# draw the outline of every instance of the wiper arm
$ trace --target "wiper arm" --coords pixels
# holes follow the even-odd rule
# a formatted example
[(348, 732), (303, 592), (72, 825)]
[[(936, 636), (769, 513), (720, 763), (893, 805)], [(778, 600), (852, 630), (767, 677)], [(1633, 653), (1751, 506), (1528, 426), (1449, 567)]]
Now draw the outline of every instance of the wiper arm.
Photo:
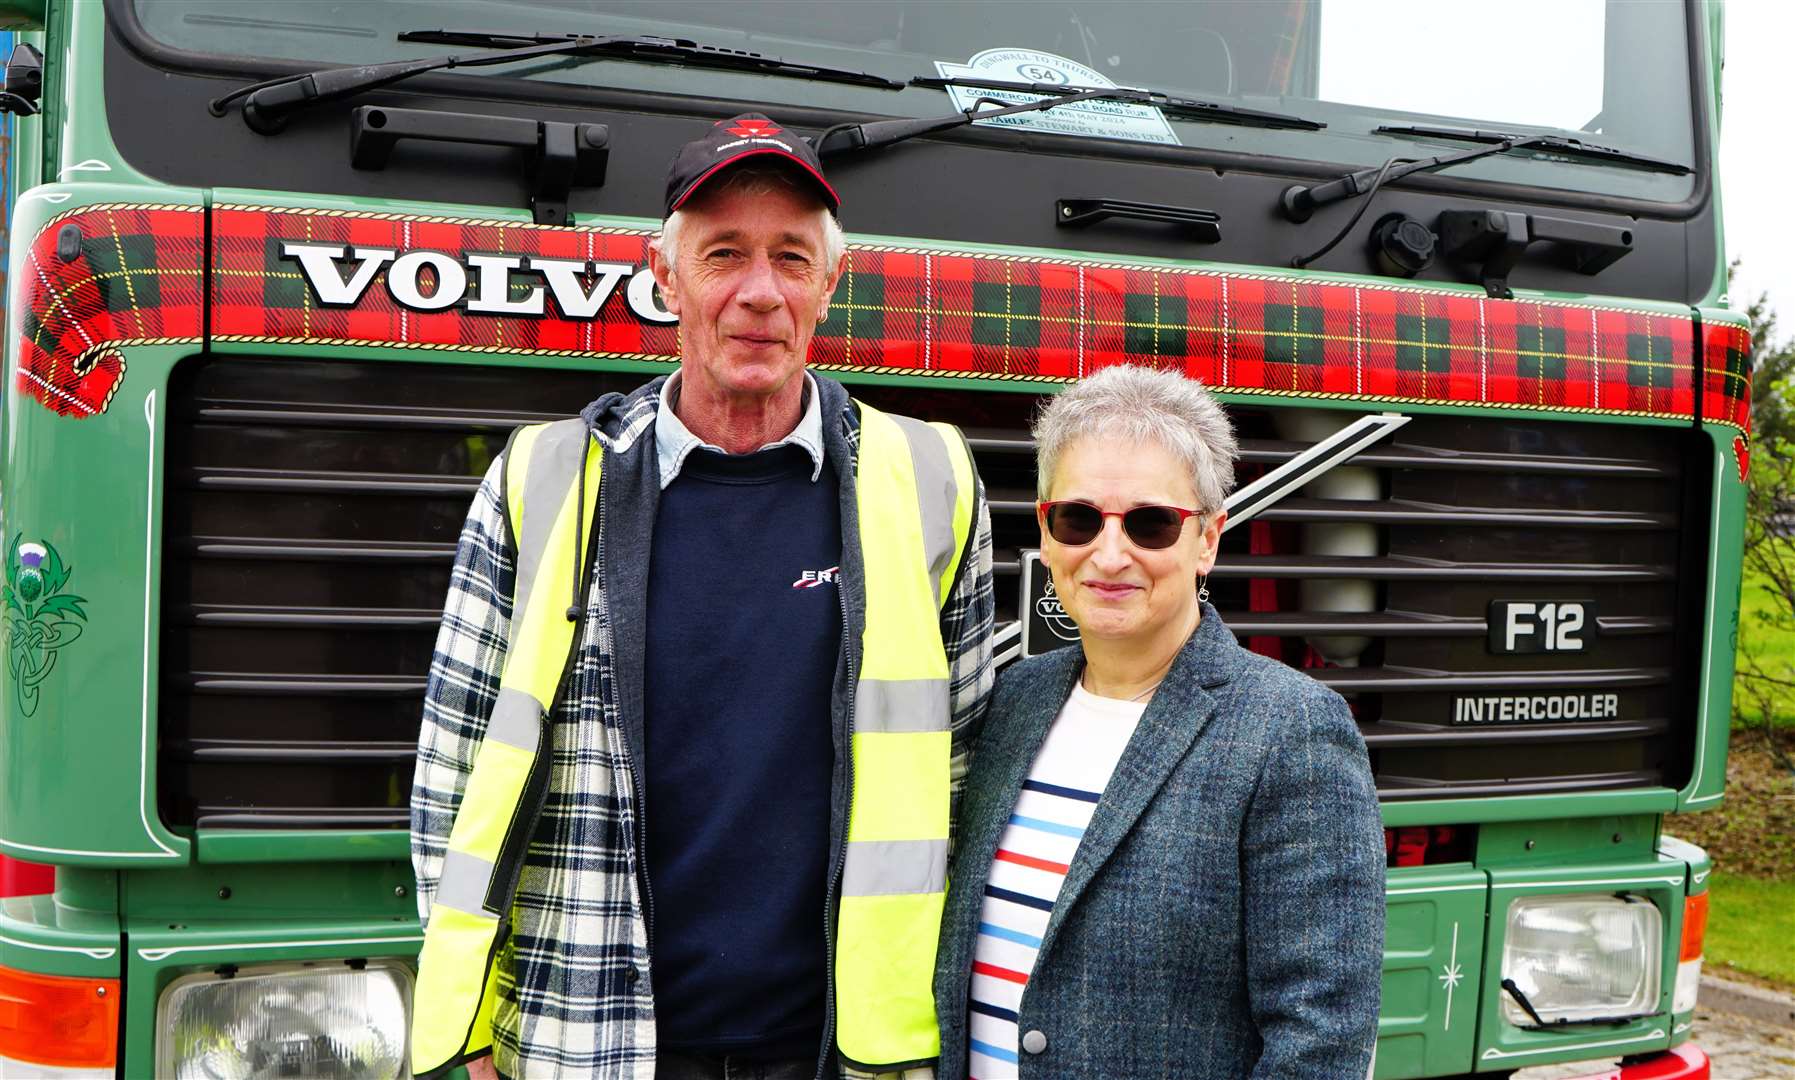
[[(887, 90), (904, 90), (905, 83), (868, 72), (809, 64), (756, 53), (697, 43), (686, 39), (643, 36), (614, 39), (628, 44), (627, 48), (615, 45), (599, 53), (611, 58), (686, 65), (861, 86)], [(582, 35), (544, 34), (527, 35), (477, 31), (420, 30), (400, 33), (397, 40), (408, 42), (499, 47), (512, 43), (523, 46), (578, 41)]]
[(1508, 992), (1532, 1021), (1532, 1025), (1520, 1025), (1521, 1029), (1534, 1031), (1559, 1030), (1574, 1025), (1621, 1025), (1656, 1015), (1649, 1012), (1570, 1020), (1563, 1018), (1550, 1022), (1544, 1020), (1524, 992), (1512, 978), (1504, 978), (1500, 984), (1501, 989)]
[[(1086, 87), (957, 78), (916, 78), (910, 85), (933, 88), (954, 86), (1042, 94), (1038, 100), (1010, 105), (996, 99), (980, 98), (970, 109), (943, 117), (836, 125), (812, 141), (819, 158), (879, 148), (927, 134), (1004, 116), (1052, 109), (1079, 101), (1106, 100), (1152, 104), (1175, 116), (1258, 126), (1317, 130), (1324, 125), (1297, 117), (1175, 98), (1154, 92), (1127, 88)], [(997, 107), (980, 110), (981, 104)]]
[(923, 88), (945, 89), (951, 87), (1027, 93), (1052, 96), (1077, 94), (1080, 98), (1117, 101), (1156, 107), (1167, 115), (1182, 119), (1266, 128), (1298, 130), (1322, 130), (1326, 124), (1294, 115), (1270, 112), (1176, 96), (1157, 91), (1122, 87), (1096, 87), (1007, 81), (960, 77), (918, 77), (910, 80), (910, 85)]
[(791, 63), (778, 58), (702, 45), (686, 39), (631, 35), (513, 35), (447, 31), (416, 31), (399, 35), (400, 41), (439, 41), (469, 44), (527, 43), (466, 55), (459, 54), (381, 64), (327, 69), (264, 81), (237, 89), (208, 103), (211, 114), (223, 117), (230, 102), (247, 97), (242, 111), (249, 126), (263, 135), (281, 131), (291, 113), (316, 104), (339, 100), (436, 70), (504, 64), (544, 56), (585, 56), (743, 71), (901, 90), (905, 84), (872, 74)]
[[(1078, 101), (1101, 99), (1107, 92), (1099, 88), (1059, 94), (1032, 102), (1008, 105), (994, 99), (982, 98), (966, 111), (943, 117), (878, 121), (862, 124), (838, 124), (811, 140), (820, 158), (884, 147), (922, 135), (970, 124), (975, 121), (1028, 112), (1043, 111)], [(979, 105), (990, 104), (1000, 107), (980, 110)]]
[(1629, 166), (1678, 175), (1688, 175), (1694, 171), (1691, 167), (1680, 163), (1586, 142), (1575, 138), (1547, 135), (1528, 136), (1522, 134), (1447, 127), (1388, 125), (1375, 128), (1374, 133), (1398, 136), (1475, 142), (1489, 144), (1513, 142), (1517, 148), (1539, 149), (1590, 162)]
[(1636, 165), (1679, 174), (1692, 173), (1690, 167), (1588, 144), (1558, 136), (1462, 131), (1455, 129), (1380, 127), (1378, 133), (1411, 135), (1426, 132), (1440, 137), (1463, 138), (1488, 144), (1473, 149), (1421, 159), (1393, 158), (1381, 167), (1362, 169), (1316, 185), (1296, 185), (1286, 189), (1280, 199), (1281, 207), (1288, 221), (1306, 222), (1319, 207), (1370, 194), (1383, 184), (1420, 172), (1440, 170), (1493, 155), (1520, 149), (1535, 149), (1602, 162)]

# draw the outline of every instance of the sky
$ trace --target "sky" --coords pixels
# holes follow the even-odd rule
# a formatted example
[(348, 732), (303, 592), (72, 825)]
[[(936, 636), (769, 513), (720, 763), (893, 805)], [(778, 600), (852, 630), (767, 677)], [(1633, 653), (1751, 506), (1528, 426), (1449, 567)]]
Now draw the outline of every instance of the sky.
[(1726, 6), (1720, 180), (1725, 237), (1729, 258), (1741, 261), (1732, 292), (1734, 306), (1742, 311), (1750, 298), (1765, 292), (1779, 317), (1779, 339), (1795, 338), (1795, 93), (1790, 87), (1789, 68), (1795, 61), (1795, 4), (1784, 0), (1729, 0)]

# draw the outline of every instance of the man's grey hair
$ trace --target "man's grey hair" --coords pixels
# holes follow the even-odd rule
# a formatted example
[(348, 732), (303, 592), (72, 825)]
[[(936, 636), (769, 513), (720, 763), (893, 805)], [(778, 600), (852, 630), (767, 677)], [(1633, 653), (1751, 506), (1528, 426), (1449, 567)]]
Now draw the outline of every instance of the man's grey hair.
[[(717, 181), (717, 191), (735, 191), (752, 196), (770, 194), (777, 191), (791, 191), (809, 195), (813, 190), (786, 166), (750, 162), (736, 167)], [(846, 242), (840, 223), (832, 212), (819, 202), (818, 211), (822, 222), (825, 268), (832, 272), (845, 255)], [(660, 234), (651, 243), (658, 251), (669, 272), (675, 269), (678, 257), (679, 235), (687, 217), (684, 208), (675, 211), (664, 221)]]
[(1225, 497), (1234, 485), (1234, 463), (1240, 453), (1229, 417), (1201, 383), (1175, 371), (1120, 365), (1098, 371), (1050, 399), (1032, 427), (1037, 449), (1038, 491), (1042, 501), (1050, 497), (1055, 467), (1065, 450), (1080, 439), (1094, 437), (1161, 445), (1185, 466), (1200, 503), (1196, 508), (1208, 515), (1222, 508)]

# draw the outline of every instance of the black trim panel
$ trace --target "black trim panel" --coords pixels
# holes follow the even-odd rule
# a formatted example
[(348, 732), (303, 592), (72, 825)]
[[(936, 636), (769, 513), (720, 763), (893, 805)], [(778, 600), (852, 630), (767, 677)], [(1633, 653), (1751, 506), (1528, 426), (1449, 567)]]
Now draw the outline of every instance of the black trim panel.
[[(252, 133), (235, 112), (214, 119), (204, 102), (241, 82), (309, 70), (303, 62), (218, 57), (169, 47), (147, 37), (129, 0), (107, 0), (106, 95), (118, 148), (135, 167), (169, 184), (331, 194), (404, 203), (424, 197), (487, 207), (525, 207), (528, 199), (520, 163), (489, 148), (437, 145), (412, 148), (379, 173), (353, 170), (348, 163), (348, 118), (355, 105), (370, 104), (609, 124), (613, 154), (605, 187), (575, 190), (569, 206), (578, 215), (659, 216), (665, 166), (678, 146), (748, 102), (565, 86), (501, 77), (432, 74), (382, 92), (299, 114), (285, 133), (270, 138)], [(1340, 175), (1356, 166), (1194, 148), (1107, 141), (1096, 158), (1089, 138), (961, 128), (831, 166), (832, 180), (843, 193), (849, 227), (863, 233), (1044, 248), (1075, 247), (1100, 254), (1210, 260), (1244, 266), (1281, 266), (1324, 243), (1345, 218), (1327, 212), (1300, 226), (1282, 220), (1271, 210), (1285, 186)], [(1514, 277), (1516, 287), (1682, 302), (1704, 299), (1714, 280), (1718, 232), (1711, 195), (1708, 104), (1700, 75), (1705, 33), (1692, 6), (1689, 17), (1697, 186), (1689, 201), (1673, 204), (1471, 180), (1449, 174), (1413, 176), (1377, 195), (1378, 207), (1315, 270), (1377, 275), (1368, 247), (1369, 229), (1387, 212), (1405, 212), (1427, 223), (1448, 209), (1546, 210), (1592, 224), (1623, 224), (1635, 234), (1634, 253), (1593, 278), (1538, 260), (1524, 261)], [(1084, 230), (1071, 240), (1053, 223), (1056, 200), (1075, 194), (1201, 207), (1218, 212), (1226, 223), (1221, 243), (1192, 245), (1169, 230), (1124, 223)], [(807, 131), (878, 116), (777, 105), (779, 119)], [(1471, 273), (1440, 259), (1418, 281), (1473, 281)], [(1017, 153), (1029, 155), (1031, 166), (1016, 168)]]

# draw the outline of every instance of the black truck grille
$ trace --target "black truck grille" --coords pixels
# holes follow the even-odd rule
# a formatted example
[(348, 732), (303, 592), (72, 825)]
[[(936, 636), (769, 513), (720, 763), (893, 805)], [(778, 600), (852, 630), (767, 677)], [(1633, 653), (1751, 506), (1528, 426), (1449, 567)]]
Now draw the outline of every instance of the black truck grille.
[[(1347, 697), (1370, 749), (1380, 795), (1384, 801), (1595, 790), (1685, 783), (1694, 732), (1693, 659), (1701, 641), (1701, 594), (1677, 582), (1699, 582), (1710, 488), (1705, 470), (1684, 467), (1706, 453), (1693, 431), (1593, 423), (1422, 414), (1341, 468), (1359, 470), (1365, 497), (1289, 496), (1227, 534), (1209, 587), (1223, 619), (1248, 647), (1304, 670)], [(1014, 393), (946, 394), (868, 388), (859, 392), (876, 404), (962, 423), (977, 456), (992, 510), (1000, 626), (1018, 620), (1021, 552), (1038, 546), (1033, 451), (1027, 428), (1038, 398)], [(1489, 605), (1497, 600), (1588, 603), (1597, 616), (1580, 653), (1496, 654), (1487, 645)], [(1313, 444), (1281, 435), (1330, 422), (1318, 411), (1244, 407), (1230, 408), (1242, 443), (1242, 486)], [(1573, 706), (1612, 694), (1612, 717), (1501, 721), (1502, 699)], [(1455, 724), (1461, 698), (1485, 720)], [(1329, 431), (1358, 415), (1334, 412)]]
[(413, 364), (195, 359), (176, 370), (166, 484), (160, 767), (161, 806), (171, 823), (217, 827), (372, 828), (406, 826), (422, 699), (457, 537), (478, 480), (518, 424), (560, 417), (603, 390), (628, 388), (640, 377)]
[[(1290, 497), (1227, 535), (1211, 588), (1225, 620), (1248, 646), (1297, 666), (1349, 697), (1369, 745), (1385, 800), (1678, 784), (1692, 732), (1692, 688), (1676, 672), (1700, 635), (1699, 599), (1675, 587), (1701, 555), (1706, 485), (1687, 433), (1660, 428), (1420, 415), (1392, 438), (1348, 463), (1374, 476), (1375, 498)], [(643, 376), (475, 366), (197, 358), (176, 371), (167, 467), (159, 778), (164, 817), (173, 824), (218, 827), (404, 827), (425, 678), (458, 531), (478, 480), (517, 424), (562, 416), (603, 390), (631, 388)], [(1035, 546), (1033, 457), (1026, 427), (1037, 398), (1025, 394), (859, 387), (856, 392), (880, 407), (961, 423), (971, 439), (994, 513), (1001, 653), (1014, 649), (1021, 551)], [(1569, 656), (1491, 654), (1485, 645), (1487, 604), (1496, 599), (1591, 601), (1600, 623), (1586, 651)], [(1593, 693), (1616, 694), (1613, 718), (1453, 725), (1457, 699)], [(1246, 480), (1301, 450), (1275, 411), (1238, 408)], [(1340, 526), (1357, 535), (1351, 553), (1339, 553)], [(1699, 526), (1691, 538), (1678, 532), (1685, 515)]]

